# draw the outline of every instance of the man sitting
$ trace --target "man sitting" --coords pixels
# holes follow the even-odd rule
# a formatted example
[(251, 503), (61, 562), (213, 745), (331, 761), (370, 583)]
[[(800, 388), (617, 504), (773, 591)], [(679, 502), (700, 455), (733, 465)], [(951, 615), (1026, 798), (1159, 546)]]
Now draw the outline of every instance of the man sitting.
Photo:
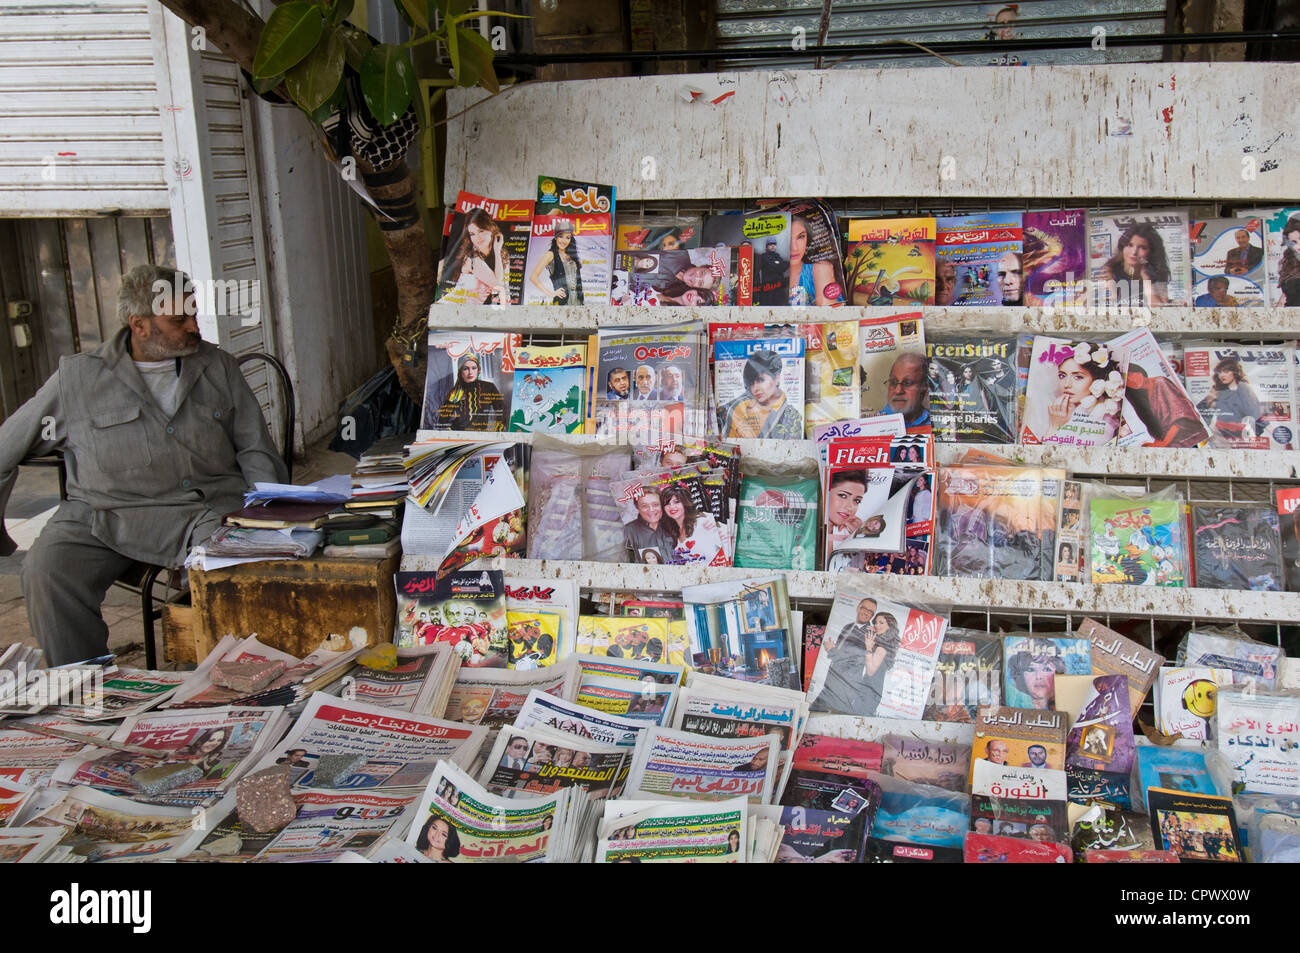
[[(135, 561), (179, 567), (191, 546), (206, 539), (218, 527), (222, 515), (240, 507), (243, 493), (256, 481), (284, 482), (286, 469), (271, 440), (261, 409), (232, 355), (200, 339), (188, 277), (169, 269), (143, 264), (123, 277), (117, 308), (123, 329), (92, 352), (67, 356), (39, 392), (0, 427), (0, 517), (14, 484), (21, 459), (63, 450), (67, 474), (67, 499), (60, 505), (22, 562), (22, 585), (32, 631), (53, 667), (106, 653), (108, 630), (99, 610), (108, 586)], [(9, 555), (17, 547), (0, 531), (0, 555)]]

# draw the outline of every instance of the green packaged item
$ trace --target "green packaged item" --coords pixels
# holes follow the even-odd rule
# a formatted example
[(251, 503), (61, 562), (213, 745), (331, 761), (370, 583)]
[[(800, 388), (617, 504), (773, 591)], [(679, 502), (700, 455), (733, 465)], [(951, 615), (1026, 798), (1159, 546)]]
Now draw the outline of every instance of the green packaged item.
[(737, 540), (733, 565), (751, 568), (809, 570), (816, 569), (818, 482), (814, 477), (748, 475), (743, 478), (739, 504)]

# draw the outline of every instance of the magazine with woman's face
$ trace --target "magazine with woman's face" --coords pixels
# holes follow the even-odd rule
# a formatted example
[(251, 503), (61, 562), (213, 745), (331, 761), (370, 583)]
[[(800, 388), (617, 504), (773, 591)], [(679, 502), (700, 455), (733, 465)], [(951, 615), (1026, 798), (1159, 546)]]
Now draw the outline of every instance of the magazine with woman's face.
[(729, 565), (723, 529), (712, 512), (698, 475), (657, 470), (639, 470), (610, 483), (611, 495), (619, 505), (623, 523), (627, 561), (654, 564)]
[(534, 216), (524, 272), (523, 303), (571, 306), (608, 304), (613, 256), (613, 228), (610, 214), (561, 214)]
[(428, 337), (428, 361), (421, 429), (484, 431), (505, 431), (509, 415), (513, 380), (514, 354), (521, 340), (518, 334), (464, 330), (460, 331), (430, 331)]
[(1060, 339), (1035, 335), (1030, 361), (1020, 442), (1027, 444), (1053, 443), (1078, 446), (1106, 445), (1115, 438), (1120, 424), (1125, 394), (1128, 350), (1111, 342)]
[(1191, 280), (1189, 218), (1185, 209), (1127, 211), (1105, 216), (1089, 216), (1089, 250), (1093, 300), (1098, 307), (1190, 306)]

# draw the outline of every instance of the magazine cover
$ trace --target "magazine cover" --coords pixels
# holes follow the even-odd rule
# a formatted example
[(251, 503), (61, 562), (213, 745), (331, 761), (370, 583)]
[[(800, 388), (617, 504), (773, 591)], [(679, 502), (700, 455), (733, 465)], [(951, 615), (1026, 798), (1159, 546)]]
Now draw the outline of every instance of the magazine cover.
[(954, 296), (950, 304), (957, 306), (1010, 306), (1023, 304), (1022, 244), (1022, 218), (1020, 212), (983, 212), (974, 214), (939, 217), (937, 221), (936, 244), (936, 272), (945, 271), (951, 265), (955, 283)]
[(935, 255), (936, 223), (934, 218), (905, 218), (901, 219), (849, 219), (848, 224), (848, 248), (845, 260), (845, 278), (851, 304), (861, 306), (915, 306), (950, 303), (955, 283), (950, 262), (942, 282), (937, 280)]
[(585, 425), (585, 390), (587, 374), (586, 346), (582, 344), (520, 347), (516, 353), (509, 431), (519, 432), (550, 433), (582, 433)]
[(1089, 446), (1109, 444), (1118, 432), (1125, 393), (1125, 378), (1128, 366), (1128, 351), (1097, 341), (1073, 341), (1036, 335), (1033, 342), (1019, 442), (1026, 444), (1056, 443), (1066, 445)]
[(1258, 218), (1219, 218), (1191, 221), (1190, 226), (1194, 307), (1257, 307), (1266, 305), (1266, 277), (1264, 246), (1263, 221)]
[(397, 599), (395, 644), (400, 648), (444, 642), (452, 645), (467, 667), (505, 667), (507, 663), (506, 613), (504, 577), (500, 570), (486, 571), (453, 571), (439, 579), (437, 573), (424, 571), (398, 572), (395, 577)]
[(972, 779), (978, 763), (985, 762), (998, 770), (1009, 768), (1049, 769), (1063, 772), (1068, 722), (1068, 715), (1063, 712), (990, 706), (979, 710), (976, 718), (972, 754)]
[(805, 436), (811, 438), (818, 427), (860, 417), (860, 394), (857, 376), (858, 348), (858, 323), (853, 321), (819, 324), (804, 324), (799, 326), (805, 342)]
[(620, 434), (636, 445), (661, 445), (682, 435), (704, 432), (701, 410), (704, 403), (700, 383), (704, 336), (699, 325), (676, 325), (664, 327), (625, 327), (600, 330), (595, 355), (596, 363), (593, 409), (598, 434)]
[(964, 629), (950, 629), (945, 636), (937, 661), (930, 699), (924, 713), (924, 720), (932, 721), (972, 723), (980, 707), (997, 706), (1001, 702), (1002, 638), (991, 634)]
[(1066, 767), (1123, 775), (1126, 780), (1132, 769), (1135, 756), (1135, 742), (1133, 728), (1133, 714), (1129, 706), (1128, 681), (1123, 675), (1095, 676), (1079, 715), (1067, 736)]
[(1129, 499), (1093, 498), (1089, 504), (1091, 582), (1096, 583), (1115, 583), (1146, 586), (1183, 587), (1187, 585), (1188, 565), (1185, 535), (1184, 505), (1180, 499), (1149, 496)]
[(787, 282), (788, 304), (792, 306), (839, 306), (845, 304), (845, 280), (836, 214), (823, 202), (816, 199), (794, 199), (773, 206), (772, 210), (788, 213), (791, 217), (790, 234), (790, 257)]
[(891, 413), (902, 413), (908, 428), (930, 425), (929, 378), (927, 373), (925, 338), (921, 312), (910, 312), (885, 317), (861, 320), (859, 330), (859, 370), (861, 381), (860, 416), (869, 417)]
[(537, 215), (533, 220), (525, 269), (523, 303), (570, 306), (608, 304), (613, 260), (613, 237), (612, 216), (608, 214)]
[(746, 270), (752, 270), (752, 256), (748, 248), (743, 250), (714, 246), (661, 252), (614, 252), (611, 304), (621, 306), (701, 306), (748, 305), (749, 301), (737, 300), (737, 290), (742, 258), (746, 259)]
[(972, 337), (949, 337), (927, 341), (930, 408), (935, 439), (942, 442), (1015, 443), (1015, 420), (1016, 369), (1015, 364), (1016, 337), (977, 335)]
[(1004, 667), (1003, 688), (1006, 705), (1012, 708), (1050, 710), (1055, 708), (1055, 679), (1057, 675), (1089, 675), (1091, 671), (1091, 649), (1089, 639), (1083, 638), (1034, 636), (1005, 636), (1003, 648)]
[(1191, 283), (1189, 222), (1186, 210), (1144, 210), (1105, 215), (1089, 216), (1089, 245), (1093, 303), (1098, 307), (1187, 306), (1191, 304)]
[(636, 223), (631, 224), (621, 221), (616, 227), (616, 251), (665, 251), (698, 247), (700, 238), (700, 219), (696, 217), (677, 217), (654, 215), (639, 218)]
[(948, 622), (943, 616), (865, 594), (855, 586), (838, 587), (808, 693), (811, 709), (872, 717), (889, 717), (918, 720), (924, 713)]
[(776, 863), (862, 863), (867, 835), (875, 815), (875, 807), (863, 799), (846, 797), (842, 803), (855, 810), (839, 808), (824, 810), (795, 807), (781, 807), (781, 822), (785, 829), (776, 858)]
[(955, 861), (960, 859), (960, 851), (970, 825), (970, 798), (963, 793), (880, 775), (879, 779), (883, 794), (869, 836), (868, 848), (874, 857), (893, 862)]
[(461, 191), (444, 227), (437, 300), (445, 303), (515, 305), (521, 304), (525, 262), (531, 225), (533, 203), (527, 200), (501, 201)]
[(1241, 840), (1231, 798), (1154, 788), (1147, 793), (1156, 847), (1176, 854), (1180, 862), (1244, 862), (1241, 850)]
[(1148, 328), (1138, 328), (1111, 340), (1110, 345), (1126, 350), (1128, 358), (1122, 420), (1117, 442), (1121, 446), (1199, 447), (1210, 441), (1209, 433), (1182, 382), (1182, 376), (1164, 354), (1163, 348)]
[(908, 517), (907, 502), (919, 476), (896, 468), (890, 457), (892, 438), (859, 438), (833, 441), (824, 445), (826, 456), (824, 471), (826, 491), (824, 497), (823, 553), (828, 570), (838, 571), (837, 554), (854, 553), (866, 551), (900, 553), (904, 550)]
[(1202, 588), (1268, 591), (1282, 591), (1284, 580), (1281, 534), (1276, 510), (1268, 504), (1245, 504), (1225, 505), (1195, 504), (1190, 507), (1193, 548), (1194, 586)]
[(800, 686), (801, 633), (796, 632), (791, 618), (786, 580), (781, 576), (682, 587), (692, 656), (690, 665), (699, 672), (797, 690)]
[(515, 354), (521, 340), (520, 335), (501, 332), (475, 331), (430, 331), (428, 335), (428, 361), (421, 428), (437, 430), (504, 431), (510, 410)]
[(1162, 666), (1154, 684), (1153, 698), (1157, 729), (1164, 735), (1180, 734), (1184, 739), (1201, 741), (1213, 738), (1213, 726), (1219, 686), (1232, 684), (1232, 670), (1199, 666), (1191, 667)]
[(562, 618), (559, 613), (540, 610), (521, 610), (507, 609), (506, 618), (508, 637), (508, 667), (512, 669), (528, 670), (551, 665), (569, 653), (563, 643), (563, 631)]
[(653, 471), (634, 471), (626, 478), (611, 481), (609, 485), (613, 500), (620, 508), (626, 552), (625, 561), (661, 565), (673, 564), (730, 565), (725, 536), (717, 518), (704, 504), (698, 476), (683, 473), (683, 479), (662, 479)]
[(1184, 350), (1185, 378), (1188, 394), (1210, 428), (1230, 446), (1245, 449), (1291, 449), (1296, 446), (1294, 414), (1295, 400), (1293, 376), (1294, 348), (1289, 345), (1219, 347), (1187, 345)]
[(805, 341), (799, 337), (717, 341), (714, 345), (714, 401), (717, 408), (719, 433), (723, 439), (757, 438), (780, 439), (802, 439), (804, 431), (803, 406), (805, 355)]
[(1276, 492), (1278, 514), (1285, 574), (1285, 587), (1287, 591), (1300, 592), (1300, 487), (1294, 488), (1278, 488)]
[(973, 833), (966, 837), (963, 847), (965, 863), (1053, 863), (1068, 864), (1072, 862), (1073, 856), (1070, 847), (1063, 843), (1041, 842), (1012, 837)]
[(1081, 209), (1023, 213), (1023, 255), (1024, 305), (1031, 306), (1075, 307), (1086, 303), (1086, 288), (1089, 271), (1087, 213)]
[(738, 509), (738, 530), (733, 565), (753, 568), (815, 570), (818, 532), (818, 481), (812, 477), (768, 477), (751, 474), (743, 478)]
[(1272, 307), (1300, 307), (1300, 206), (1265, 209), (1252, 209), (1239, 212), (1241, 216), (1262, 218), (1264, 225), (1265, 249), (1265, 266), (1267, 278), (1267, 304)]
[(548, 215), (558, 212), (581, 213), (606, 213), (612, 218), (615, 214), (616, 190), (614, 186), (596, 184), (552, 176), (539, 176), (535, 211), (537, 215)]
[(1053, 575), (1054, 581), (1079, 582), (1087, 551), (1086, 527), (1083, 518), (1082, 489), (1079, 481), (1064, 480), (1055, 541), (1056, 566)]
[[(790, 305), (791, 272), (791, 216), (788, 212), (764, 210), (744, 213), (708, 215), (703, 219), (700, 245), (707, 247), (722, 245), (731, 248), (751, 247), (754, 268), (752, 291), (752, 304), (769, 306), (786, 306)], [(796, 275), (794, 284), (798, 284), (800, 277)]]
[(1055, 469), (971, 465), (941, 467), (938, 476), (937, 508), (939, 535), (943, 542), (942, 573), (953, 576), (1034, 580), (1043, 578), (1043, 559), (1054, 552), (1056, 519), (1044, 512), (1043, 500), (1051, 487), (1063, 481), (1064, 471)]

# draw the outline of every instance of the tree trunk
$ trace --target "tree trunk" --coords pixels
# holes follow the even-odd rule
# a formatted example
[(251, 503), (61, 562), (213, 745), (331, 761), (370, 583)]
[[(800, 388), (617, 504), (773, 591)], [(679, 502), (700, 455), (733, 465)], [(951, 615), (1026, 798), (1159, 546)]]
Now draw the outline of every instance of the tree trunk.
[[(419, 212), (415, 182), (403, 160), (384, 169), (368, 169), (357, 163), (368, 192), (380, 207), (365, 206), (380, 228), (393, 269), (398, 291), (398, 310), (386, 349), (404, 392), (418, 404), (422, 403), (427, 355), (424, 339), (427, 311), (434, 298), (437, 265)], [(251, 75), (257, 42), (265, 22), (231, 0), (160, 0), (163, 6), (189, 24), (202, 27), (208, 40)], [(408, 349), (414, 352), (415, 362), (407, 363), (405, 359)]]

